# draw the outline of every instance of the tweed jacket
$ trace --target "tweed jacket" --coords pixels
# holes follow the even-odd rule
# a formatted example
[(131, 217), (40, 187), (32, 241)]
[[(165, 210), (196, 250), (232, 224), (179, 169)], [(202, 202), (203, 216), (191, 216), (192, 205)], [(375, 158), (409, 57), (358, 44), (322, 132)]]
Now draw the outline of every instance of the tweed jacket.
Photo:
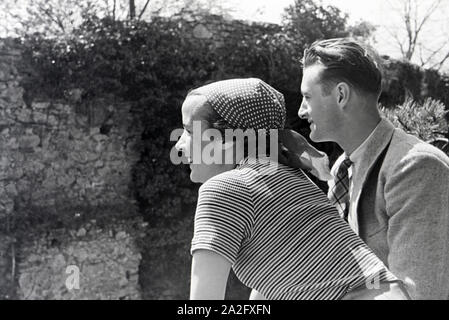
[[(449, 299), (449, 158), (440, 150), (393, 126), (388, 120), (382, 119), (365, 149), (358, 167), (352, 174), (353, 187), (350, 197), (350, 206), (349, 223), (354, 230), (390, 269), (397, 276), (404, 282), (413, 299)], [(339, 165), (344, 159), (343, 154), (336, 162), (331, 171), (334, 176)], [(333, 187), (333, 180), (330, 180), (329, 187)]]

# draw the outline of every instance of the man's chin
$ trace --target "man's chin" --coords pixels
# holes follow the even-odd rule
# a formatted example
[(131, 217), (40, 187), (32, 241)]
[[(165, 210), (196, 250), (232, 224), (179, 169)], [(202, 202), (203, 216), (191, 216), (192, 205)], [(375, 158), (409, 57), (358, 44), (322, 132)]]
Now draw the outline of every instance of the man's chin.
[(317, 134), (313, 129), (309, 135), (310, 140), (316, 143), (321, 142), (323, 142), (321, 138), (320, 140), (319, 134), (318, 136)]

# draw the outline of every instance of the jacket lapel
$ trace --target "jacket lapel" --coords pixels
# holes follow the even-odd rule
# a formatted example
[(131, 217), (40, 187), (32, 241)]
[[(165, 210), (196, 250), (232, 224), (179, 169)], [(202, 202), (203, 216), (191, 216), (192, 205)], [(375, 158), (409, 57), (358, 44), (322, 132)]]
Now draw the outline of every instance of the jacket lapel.
[(358, 234), (358, 221), (357, 217), (359, 200), (361, 195), (361, 192), (365, 186), (365, 182), (378, 158), (389, 144), (392, 138), (395, 129), (392, 123), (386, 119), (382, 119), (378, 126), (376, 128), (360, 160), (360, 163), (354, 171), (352, 176), (353, 182), (353, 189), (351, 197), (351, 214), (353, 222), (352, 227)]

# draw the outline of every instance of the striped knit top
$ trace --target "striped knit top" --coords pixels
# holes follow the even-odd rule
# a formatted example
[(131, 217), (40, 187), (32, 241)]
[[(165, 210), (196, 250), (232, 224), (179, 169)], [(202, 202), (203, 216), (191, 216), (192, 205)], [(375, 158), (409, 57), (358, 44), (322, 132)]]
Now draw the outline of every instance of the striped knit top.
[(301, 170), (291, 168), (272, 162), (245, 159), (237, 168), (211, 178), (200, 188), (195, 220), (194, 235), (192, 240), (191, 253), (199, 249), (210, 250), (221, 255), (230, 261), (235, 274), (243, 284), (258, 291), (268, 299), (339, 299), (352, 289), (365, 284), (372, 286), (380, 281), (392, 282), (398, 280), (339, 216), (336, 209), (329, 203), (326, 196)]

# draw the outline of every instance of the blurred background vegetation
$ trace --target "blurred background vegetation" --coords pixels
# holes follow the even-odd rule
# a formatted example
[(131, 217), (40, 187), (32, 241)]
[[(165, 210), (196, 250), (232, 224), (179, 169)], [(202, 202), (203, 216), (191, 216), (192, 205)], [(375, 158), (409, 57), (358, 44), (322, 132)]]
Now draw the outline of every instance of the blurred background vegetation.
[[(168, 288), (173, 290), (172, 298), (184, 299), (188, 296), (189, 248), (198, 186), (193, 185), (188, 178), (188, 168), (171, 164), (169, 155), (174, 143), (168, 139), (172, 130), (181, 126), (180, 106), (188, 90), (212, 81), (238, 77), (259, 77), (282, 92), (286, 98), (289, 126), (308, 136), (308, 127), (296, 116), (301, 98), (299, 90), (302, 75), (300, 61), (304, 48), (317, 39), (350, 36), (369, 43), (374, 27), (366, 23), (349, 24), (348, 15), (333, 6), (325, 6), (313, 0), (296, 0), (294, 4), (286, 9), (282, 25), (246, 24), (245, 32), (224, 36), (218, 42), (192, 37), (192, 21), (222, 21), (223, 25), (229, 24), (230, 9), (213, 1), (163, 1), (149, 10), (149, 1), (117, 1), (31, 0), (25, 13), (15, 12), (14, 1), (5, 1), (3, 10), (10, 13), (15, 22), (12, 26), (16, 39), (23, 49), (22, 82), (25, 101), (30, 104), (33, 99), (62, 99), (75, 103), (106, 97), (131, 102), (146, 124), (142, 139), (141, 158), (134, 170), (133, 190), (143, 216), (150, 224), (153, 234), (140, 244), (145, 252), (140, 278), (144, 298), (153, 299), (160, 297), (160, 292)], [(448, 131), (446, 112), (449, 101), (449, 77), (434, 70), (426, 70), (408, 62), (385, 59), (385, 87), (381, 98), (382, 110), (396, 125), (448, 151), (447, 143)], [(228, 298), (247, 298), (248, 290), (242, 289), (232, 277)], [(340, 151), (335, 144), (316, 145), (335, 159)], [(245, 23), (235, 22), (236, 31)], [(154, 243), (160, 244), (155, 251)]]

